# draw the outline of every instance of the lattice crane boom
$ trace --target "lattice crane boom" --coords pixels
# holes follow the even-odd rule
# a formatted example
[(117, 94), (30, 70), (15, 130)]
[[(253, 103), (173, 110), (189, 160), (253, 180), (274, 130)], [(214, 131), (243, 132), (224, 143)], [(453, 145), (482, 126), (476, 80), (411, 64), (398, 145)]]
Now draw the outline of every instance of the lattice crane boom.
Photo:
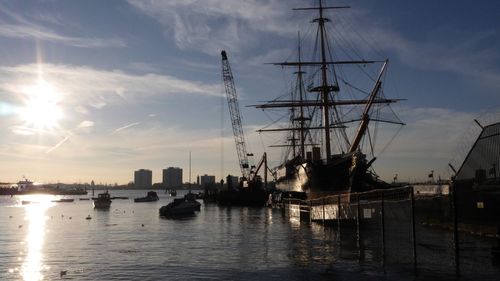
[(226, 52), (224, 50), (221, 52), (222, 60), (222, 76), (230, 114), (233, 132), (235, 140), (236, 148), (242, 175), (245, 179), (249, 180), (250, 176), (251, 168), (249, 164), (248, 155), (246, 148), (244, 133), (242, 125), (241, 116), (239, 108), (234, 80)]

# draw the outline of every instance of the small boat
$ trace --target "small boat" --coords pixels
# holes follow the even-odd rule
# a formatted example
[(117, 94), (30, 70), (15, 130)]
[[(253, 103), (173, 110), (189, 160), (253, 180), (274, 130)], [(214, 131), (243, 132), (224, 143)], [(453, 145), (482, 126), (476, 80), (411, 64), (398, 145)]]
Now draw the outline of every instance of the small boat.
[(65, 199), (53, 200), (50, 202), (65, 203), (74, 202), (74, 199), (71, 199), (67, 198)]
[(80, 201), (89, 200), (92, 198), (79, 198)]
[(169, 195), (172, 197), (176, 197), (177, 195), (177, 191), (174, 189), (173, 189), (169, 191)]
[(93, 198), (94, 208), (102, 209), (107, 208), (109, 208), (111, 204), (110, 194), (106, 191), (105, 193), (98, 194), (98, 196), (97, 198)]
[(111, 197), (112, 200), (117, 199), (127, 200), (130, 198), (128, 197), (119, 196), (117, 197)]
[(162, 206), (159, 210), (160, 216), (169, 217), (169, 216), (188, 215), (193, 214), (200, 209), (201, 204), (195, 199), (195, 194), (189, 193), (182, 198), (174, 199), (174, 201), (165, 206)]
[(23, 200), (21, 203), (22, 203), (22, 205), (32, 204), (31, 203), (31, 201), (27, 201)]
[(139, 198), (135, 198), (134, 201), (135, 202), (152, 202), (160, 200), (156, 192), (152, 191), (149, 191), (146, 197)]

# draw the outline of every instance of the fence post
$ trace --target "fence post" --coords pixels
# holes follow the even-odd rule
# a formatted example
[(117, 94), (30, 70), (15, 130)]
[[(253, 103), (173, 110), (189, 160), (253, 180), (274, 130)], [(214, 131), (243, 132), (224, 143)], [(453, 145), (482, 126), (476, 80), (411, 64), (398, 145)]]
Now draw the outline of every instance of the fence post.
[(412, 239), (414, 266), (415, 271), (417, 268), (417, 257), (416, 238), (415, 218), (415, 207), (414, 194), (414, 190), (413, 186), (410, 186), (410, 190), (411, 208), (411, 213), (412, 233)]
[(381, 222), (382, 240), (382, 262), (385, 266), (385, 219), (384, 200), (384, 191), (381, 191)]
[(291, 213), (292, 215), (292, 208), (291, 210), (292, 204), (291, 199), (289, 198), (287, 199), (288, 205), (288, 214), (287, 212), (288, 218), (291, 218), (292, 217)]
[(322, 202), (322, 221), (324, 227), (325, 224), (325, 197), (323, 197)]
[(341, 200), (340, 195), (341, 194), (337, 195), (337, 203), (338, 207), (337, 214), (337, 226), (338, 238), (340, 242), (340, 223), (341, 207)]
[(309, 200), (309, 224), (312, 224), (313, 208), (312, 210), (312, 200)]
[(360, 229), (360, 217), (361, 219), (360, 210), (361, 210), (360, 205), (360, 194), (358, 193), (356, 197), (357, 197), (357, 229), (358, 240), (362, 239), (361, 238)]
[(460, 250), (459, 243), (458, 222), (458, 210), (457, 206), (458, 202), (457, 197), (457, 186), (451, 181), (450, 185), (452, 192), (452, 199), (453, 221), (453, 232), (454, 246), (455, 262), (455, 266), (456, 274), (460, 276)]
[(302, 214), (301, 205), (302, 207), (302, 200), (299, 199), (298, 204), (298, 218), (299, 222), (301, 222)]

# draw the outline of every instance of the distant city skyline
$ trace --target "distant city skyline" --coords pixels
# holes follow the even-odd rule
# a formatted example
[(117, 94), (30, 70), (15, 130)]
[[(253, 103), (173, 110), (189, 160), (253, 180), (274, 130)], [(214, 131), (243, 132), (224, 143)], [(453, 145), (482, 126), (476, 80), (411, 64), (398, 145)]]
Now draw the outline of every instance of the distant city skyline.
[[(290, 60), (295, 51), (298, 31), (306, 37), (310, 33), (312, 14), (291, 9), (315, 5), (318, 1), (300, 0), (283, 1), (265, 0), (231, 1), (227, 0), (163, 1), (146, 0), (110, 1), (0, 1), (0, 129), (0, 181), (17, 182), (24, 176), (36, 182), (96, 182), (125, 184), (133, 180), (133, 171), (143, 168), (153, 171), (153, 182), (162, 182), (162, 169), (169, 166), (184, 168), (183, 183), (189, 180), (189, 155), (191, 151), (191, 181), (204, 174), (215, 175), (217, 182), (229, 175), (241, 176), (221, 79), (220, 50), (226, 49), (234, 74), (248, 147), (258, 160), (265, 150), (268, 154), (269, 165), (273, 167), (281, 163), (281, 150), (268, 147), (278, 141), (277, 135), (261, 135), (255, 132), (271, 122), (270, 116), (247, 106), (272, 99), (289, 91), (284, 70), (264, 63)], [(380, 134), (374, 169), (384, 180), (391, 181), (396, 173), (399, 180), (425, 180), (432, 169), (436, 177), (449, 178), (448, 163), (463, 151), (464, 136), (475, 126), (473, 119), (488, 117), (487, 112), (498, 113), (500, 104), (500, 23), (498, 1), (486, 0), (476, 5), (468, 1), (340, 1), (325, 1), (326, 5), (351, 5), (350, 9), (328, 13), (333, 25), (330, 30), (339, 31), (343, 28), (352, 31), (333, 39), (334, 47), (355, 43), (367, 59), (390, 59), (387, 84), (384, 91), (387, 96), (405, 99), (393, 108), (406, 125), (395, 136)]]

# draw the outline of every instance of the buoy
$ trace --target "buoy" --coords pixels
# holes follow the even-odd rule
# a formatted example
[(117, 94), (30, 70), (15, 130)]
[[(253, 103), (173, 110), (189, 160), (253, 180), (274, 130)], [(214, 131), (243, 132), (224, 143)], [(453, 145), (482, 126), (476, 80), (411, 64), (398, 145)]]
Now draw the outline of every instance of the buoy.
[(13, 218), (13, 216), (9, 216), (9, 218)]
[(69, 217), (70, 221), (72, 218), (73, 217)]
[(144, 224), (143, 224), (140, 226), (144, 227)]
[(19, 225), (18, 228), (22, 228), (23, 226), (24, 225)]
[(63, 270), (61, 271), (60, 272), (60, 277), (64, 277), (63, 276), (67, 275), (67, 270)]

